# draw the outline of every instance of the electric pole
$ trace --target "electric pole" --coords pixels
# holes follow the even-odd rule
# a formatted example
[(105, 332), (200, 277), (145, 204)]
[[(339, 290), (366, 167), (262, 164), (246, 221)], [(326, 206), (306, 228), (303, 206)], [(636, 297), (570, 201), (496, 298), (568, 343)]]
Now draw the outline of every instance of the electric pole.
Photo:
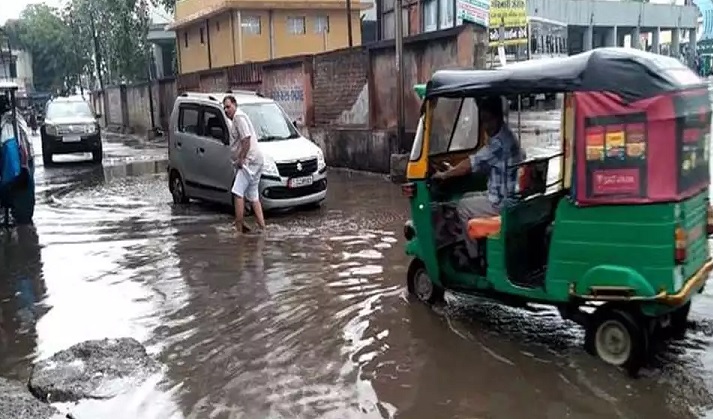
[(104, 117), (105, 126), (108, 126), (108, 116), (107, 95), (105, 89), (101, 67), (101, 57), (98, 38), (95, 25), (95, 15), (93, 9), (90, 14), (90, 27), (92, 35), (94, 49), (95, 61), (95, 66), (102, 96), (102, 104), (103, 108), (102, 112)]
[(403, 4), (402, 0), (395, 0), (395, 50), (397, 85), (397, 136), (399, 148), (402, 148), (405, 132), (404, 92), (403, 53)]
[(346, 0), (347, 21), (348, 37), (348, 46), (351, 47), (353, 46), (353, 41), (352, 20), (352, 15), (351, 0)]

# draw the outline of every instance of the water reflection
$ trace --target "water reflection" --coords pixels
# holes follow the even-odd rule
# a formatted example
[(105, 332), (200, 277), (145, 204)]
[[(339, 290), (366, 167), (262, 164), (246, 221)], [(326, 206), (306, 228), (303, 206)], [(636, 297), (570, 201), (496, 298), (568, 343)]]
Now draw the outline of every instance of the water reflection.
[[(157, 175), (119, 176), (110, 168), (93, 167), (88, 169), (54, 170), (43, 174), (46, 198), (37, 208), (35, 220), (41, 236), (43, 269), (47, 292), (44, 302), (49, 311), (37, 322), (37, 358), (44, 358), (81, 341), (93, 339), (132, 337), (147, 345), (150, 353), (155, 354), (161, 350), (161, 342), (154, 339), (154, 331), (164, 323), (164, 317), (182, 308), (186, 299), (186, 292), (171, 245), (173, 233), (170, 199), (163, 182), (158, 181)], [(96, 402), (83, 402), (71, 409), (80, 412), (94, 412), (93, 417), (111, 418), (118, 417), (165, 418), (178, 411), (172, 400), (171, 383), (162, 383), (163, 377), (159, 375), (141, 387), (130, 391), (101, 409)]]
[(26, 363), (29, 356), (35, 351), (36, 341), (36, 320), (45, 312), (40, 304), (46, 293), (42, 272), (41, 250), (36, 230), (31, 226), (20, 226), (11, 230), (0, 229), (0, 290), (0, 370), (4, 376), (21, 379), (27, 379)]
[[(450, 293), (448, 306), (434, 311), (407, 297), (404, 286), (407, 262), (400, 233), (410, 213), (397, 187), (378, 176), (331, 171), (329, 195), (324, 208), (272, 217), (266, 236), (235, 236), (228, 215), (195, 205), (172, 206), (163, 162), (138, 162), (131, 167), (58, 167), (41, 174), (42, 193), (36, 219), (40, 237), (5, 236), (0, 257), (0, 375), (26, 375), (34, 352), (40, 358), (85, 339), (130, 336), (143, 342), (167, 369), (142, 386), (109, 402), (87, 401), (71, 407), (78, 417), (131, 418), (384, 418), (564, 418), (636, 417), (690, 418), (711, 406), (710, 348), (713, 325), (707, 318), (713, 307), (713, 288), (706, 290), (693, 307), (694, 330), (688, 339), (665, 350), (655, 368), (644, 379), (634, 381), (594, 360), (581, 350), (582, 330), (544, 306), (528, 311), (509, 308)], [(536, 139), (556, 126), (542, 117), (537, 130), (525, 129), (531, 151), (548, 151), (551, 140)], [(46, 314), (28, 308), (46, 307)]]

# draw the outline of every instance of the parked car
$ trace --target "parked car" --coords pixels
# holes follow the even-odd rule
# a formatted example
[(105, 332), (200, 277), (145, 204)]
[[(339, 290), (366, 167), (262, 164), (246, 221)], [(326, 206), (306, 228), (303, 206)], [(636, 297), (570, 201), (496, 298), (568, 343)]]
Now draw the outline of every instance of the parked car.
[(46, 167), (53, 163), (52, 156), (58, 154), (81, 153), (92, 152), (92, 162), (101, 163), (103, 154), (101, 135), (101, 129), (97, 119), (100, 115), (94, 113), (89, 103), (81, 97), (60, 97), (51, 100), (47, 103), (40, 131), (42, 144), (43, 161)]
[[(228, 129), (232, 123), (225, 115), (222, 102), (227, 93), (204, 94), (198, 93), (184, 93), (176, 99), (170, 119), (168, 135), (169, 155), (169, 187), (175, 203), (186, 203), (192, 198), (228, 205), (232, 205), (231, 189), (235, 172), (230, 156)], [(265, 163), (259, 187), (262, 205), (265, 210), (279, 209), (318, 204), (325, 200), (327, 189), (326, 166), (322, 150), (315, 144), (303, 136), (281, 107), (273, 100), (248, 91), (230, 93), (236, 98), (239, 109), (248, 115), (259, 136), (258, 143), (265, 159)]]

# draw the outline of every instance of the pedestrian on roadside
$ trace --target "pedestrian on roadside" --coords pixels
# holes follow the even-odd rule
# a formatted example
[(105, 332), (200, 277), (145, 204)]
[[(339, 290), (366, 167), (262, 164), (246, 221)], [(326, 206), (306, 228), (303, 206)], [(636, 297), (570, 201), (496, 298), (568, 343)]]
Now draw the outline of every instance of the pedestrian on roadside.
[(231, 158), (236, 169), (236, 173), (232, 189), (235, 211), (235, 225), (238, 232), (244, 232), (244, 211), (246, 199), (250, 202), (258, 224), (258, 228), (262, 230), (266, 227), (263, 212), (259, 198), (259, 182), (263, 170), (264, 158), (259, 148), (257, 134), (248, 116), (237, 107), (237, 102), (234, 96), (229, 95), (224, 98), (223, 104), (226, 115), (232, 122), (230, 129), (230, 142)]
[(38, 129), (37, 116), (34, 107), (30, 107), (30, 125), (32, 132), (32, 136), (37, 135), (37, 127)]

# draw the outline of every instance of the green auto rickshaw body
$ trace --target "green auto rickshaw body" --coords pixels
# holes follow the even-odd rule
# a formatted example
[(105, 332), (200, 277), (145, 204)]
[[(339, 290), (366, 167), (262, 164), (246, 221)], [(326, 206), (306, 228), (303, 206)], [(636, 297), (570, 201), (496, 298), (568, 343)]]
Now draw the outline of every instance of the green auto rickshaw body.
[[(660, 320), (688, 308), (691, 297), (702, 289), (712, 267), (708, 247), (709, 191), (709, 151), (711, 111), (707, 88), (690, 70), (667, 57), (618, 48), (601, 48), (575, 56), (538, 63), (519, 63), (494, 70), (437, 71), (428, 83), (413, 87), (424, 103), (408, 167), (404, 194), (410, 198), (411, 219), (405, 227), (406, 253), (413, 258), (408, 280), (411, 292), (425, 289), (418, 279), (427, 276), (432, 285), (423, 299), (433, 299), (433, 292), (446, 290), (492, 297), (509, 304), (543, 303), (557, 306), (562, 314), (584, 325), (579, 308), (588, 305), (605, 306), (639, 326), (649, 328), (648, 320)], [(486, 175), (477, 173), (449, 182), (435, 182), (430, 176), (446, 162), (452, 167), (487, 143), (487, 134), (479, 127), (477, 107), (480, 98), (487, 95), (522, 95), (536, 93), (564, 93), (564, 103), (558, 140), (552, 142), (560, 149), (551, 156), (530, 156), (518, 167), (518, 192), (488, 224), (500, 224), (497, 230), (478, 237), (480, 220), (456, 220), (467, 239), (477, 243), (478, 255), (463, 251), (463, 241), (456, 235), (449, 241), (440, 239), (448, 229), (438, 229), (445, 224), (438, 214), (453, 213), (464, 194), (486, 190)]]

